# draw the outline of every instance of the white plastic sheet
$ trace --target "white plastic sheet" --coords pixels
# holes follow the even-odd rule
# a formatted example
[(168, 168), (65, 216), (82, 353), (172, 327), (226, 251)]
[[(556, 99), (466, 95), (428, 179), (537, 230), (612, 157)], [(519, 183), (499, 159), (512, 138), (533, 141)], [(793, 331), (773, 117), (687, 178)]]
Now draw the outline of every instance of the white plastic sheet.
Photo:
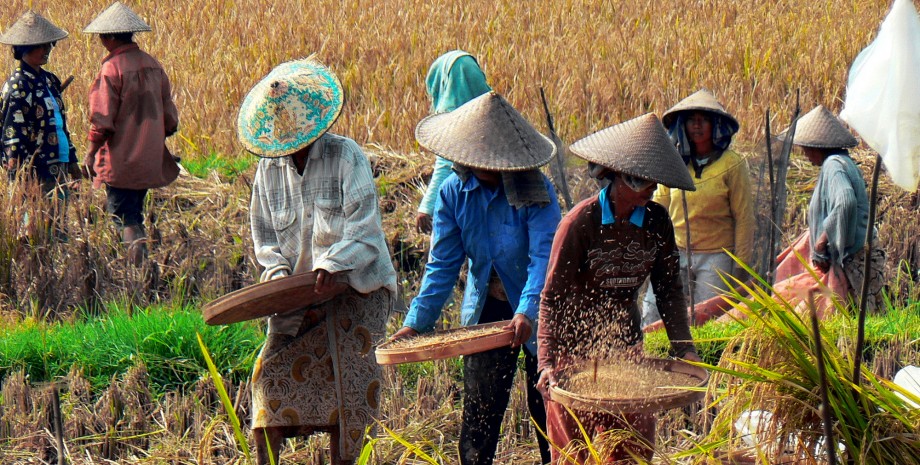
[(881, 155), (885, 166), (894, 183), (908, 191), (916, 191), (920, 177), (920, 67), (920, 18), (911, 0), (895, 0), (874, 41), (859, 54), (850, 68), (844, 106), (840, 116), (861, 136), (864, 141)]

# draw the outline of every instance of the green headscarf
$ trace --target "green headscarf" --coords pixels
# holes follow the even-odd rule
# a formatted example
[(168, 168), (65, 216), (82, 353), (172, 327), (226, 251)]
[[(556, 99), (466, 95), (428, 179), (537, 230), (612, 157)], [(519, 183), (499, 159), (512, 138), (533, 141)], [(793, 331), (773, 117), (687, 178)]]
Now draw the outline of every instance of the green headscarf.
[(455, 50), (446, 53), (436, 59), (432, 64), (427, 75), (426, 82), (427, 91), (432, 101), (431, 113), (440, 113), (452, 111), (472, 99), (490, 91), (491, 89), (487, 82), (484, 74), (473, 56), (463, 50)]

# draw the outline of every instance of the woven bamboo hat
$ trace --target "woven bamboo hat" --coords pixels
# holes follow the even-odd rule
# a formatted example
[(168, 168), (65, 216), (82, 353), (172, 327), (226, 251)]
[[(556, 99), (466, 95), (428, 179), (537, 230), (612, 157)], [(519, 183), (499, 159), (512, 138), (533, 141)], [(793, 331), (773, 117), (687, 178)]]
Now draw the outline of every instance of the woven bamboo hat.
[(732, 134), (736, 133), (740, 127), (738, 121), (729, 113), (723, 107), (712, 93), (706, 89), (702, 89), (680, 101), (666, 112), (662, 115), (662, 121), (665, 126), (670, 128), (679, 113), (693, 111), (702, 111), (712, 113), (724, 118), (732, 131)]
[[(793, 144), (798, 146), (820, 148), (851, 148), (858, 145), (858, 141), (835, 115), (820, 104), (798, 120), (793, 140)], [(781, 140), (785, 141), (788, 128), (777, 137)]]
[(127, 6), (120, 2), (116, 1), (93, 20), (83, 31), (84, 33), (99, 34), (113, 34), (143, 32), (147, 32), (151, 31), (151, 27), (131, 9)]
[(471, 100), (450, 112), (428, 116), (419, 123), (415, 132), (418, 144), (446, 159), (473, 168), (508, 172), (525, 171), (537, 168), (549, 162), (555, 154), (555, 145), (547, 138), (541, 134), (515, 109), (501, 96), (492, 91)]
[(694, 191), (695, 187), (686, 166), (667, 134), (663, 125), (656, 115), (650, 113), (599, 131), (579, 140), (570, 146), (570, 151), (583, 159), (603, 166), (617, 172), (653, 181), (672, 188)]
[(289, 155), (307, 146), (324, 134), (338, 118), (344, 103), (343, 88), (334, 73), (312, 58), (283, 63), (275, 68), (252, 88), (242, 103), (238, 118), (238, 139), (247, 150), (259, 156), (273, 158)]
[(0, 37), (0, 43), (15, 46), (26, 46), (43, 44), (55, 42), (63, 39), (67, 37), (68, 33), (61, 29), (39, 14), (34, 11), (30, 10), (25, 13), (5, 32)]

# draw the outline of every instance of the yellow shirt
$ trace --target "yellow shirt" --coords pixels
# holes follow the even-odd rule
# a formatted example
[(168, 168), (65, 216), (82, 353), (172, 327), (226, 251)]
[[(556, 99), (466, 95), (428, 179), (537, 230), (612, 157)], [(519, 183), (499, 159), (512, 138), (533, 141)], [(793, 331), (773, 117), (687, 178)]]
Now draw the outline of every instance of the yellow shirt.
[[(751, 263), (755, 222), (750, 178), (747, 162), (733, 150), (726, 150), (720, 158), (703, 168), (700, 179), (696, 177), (692, 163), (687, 166), (696, 186), (696, 191), (686, 193), (691, 229), (691, 251), (704, 253), (721, 252), (723, 248), (733, 253), (746, 263)], [(674, 226), (676, 243), (680, 249), (687, 250), (685, 217), (681, 190), (659, 185), (653, 200), (667, 209)]]

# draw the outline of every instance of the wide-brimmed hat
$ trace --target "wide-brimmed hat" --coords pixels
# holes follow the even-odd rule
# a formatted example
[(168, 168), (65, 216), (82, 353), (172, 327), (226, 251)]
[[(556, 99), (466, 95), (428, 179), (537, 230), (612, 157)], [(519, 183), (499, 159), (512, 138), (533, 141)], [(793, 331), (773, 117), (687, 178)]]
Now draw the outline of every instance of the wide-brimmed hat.
[(67, 37), (68, 33), (58, 27), (33, 10), (29, 10), (22, 15), (11, 27), (0, 36), (0, 43), (8, 45), (19, 46), (26, 46), (43, 44), (55, 42), (63, 39)]
[[(798, 146), (820, 148), (851, 148), (858, 145), (858, 141), (837, 117), (823, 106), (819, 105), (798, 120), (793, 140), (793, 144)], [(780, 141), (785, 141), (788, 128), (777, 137)]]
[(417, 141), (425, 148), (446, 159), (473, 168), (509, 172), (535, 169), (549, 162), (555, 154), (555, 145), (547, 138), (541, 134), (515, 109), (502, 97), (493, 90), (473, 99), (450, 112), (428, 116), (419, 123), (415, 132)]
[(650, 113), (599, 131), (577, 141), (569, 147), (570, 151), (579, 157), (617, 172), (653, 181), (672, 188), (694, 191), (695, 185), (685, 165), (667, 134), (663, 125), (656, 115)]
[(662, 123), (669, 129), (680, 112), (702, 111), (715, 114), (723, 118), (728, 124), (733, 134), (737, 132), (740, 126), (737, 120), (729, 113), (724, 108), (712, 93), (706, 89), (702, 89), (687, 97), (679, 102), (663, 114), (662, 119)]
[(343, 89), (333, 71), (311, 58), (283, 63), (275, 68), (252, 88), (242, 103), (238, 118), (238, 138), (247, 150), (262, 157), (279, 157), (289, 155), (307, 146), (324, 134), (338, 118), (344, 103)]
[(94, 19), (83, 31), (84, 33), (99, 34), (119, 34), (124, 33), (147, 32), (151, 31), (151, 27), (131, 9), (127, 6), (118, 1), (116, 1)]

